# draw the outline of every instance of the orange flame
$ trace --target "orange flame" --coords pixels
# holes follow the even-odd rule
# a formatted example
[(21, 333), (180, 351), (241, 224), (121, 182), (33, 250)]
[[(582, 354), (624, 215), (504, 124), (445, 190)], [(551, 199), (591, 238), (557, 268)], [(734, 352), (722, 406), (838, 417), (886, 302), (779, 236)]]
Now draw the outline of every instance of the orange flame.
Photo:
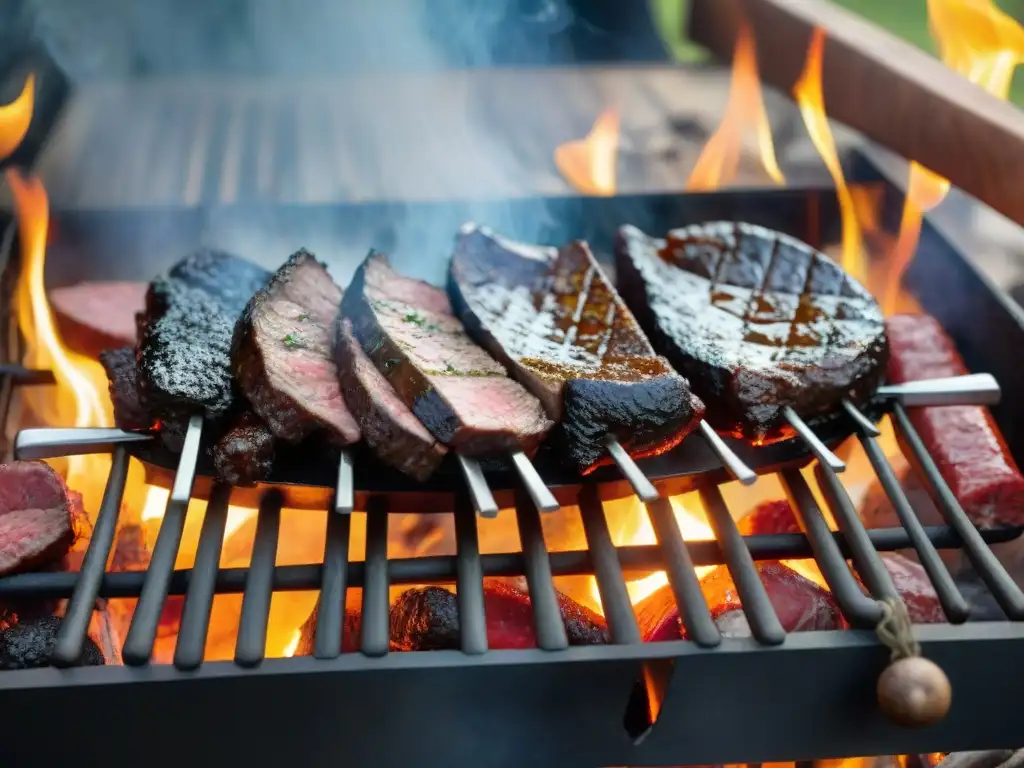
[(765, 107), (757, 62), (756, 43), (748, 23), (742, 23), (739, 29), (734, 52), (730, 90), (725, 113), (719, 126), (704, 147), (687, 182), (687, 189), (691, 191), (710, 191), (729, 183), (737, 174), (743, 133), (752, 126), (756, 134), (761, 162), (768, 175), (776, 184), (785, 185), (785, 179), (777, 162), (770, 125)]
[(824, 31), (816, 28), (812, 34), (803, 72), (793, 90), (794, 97), (799, 107), (809, 135), (831, 176), (835, 185), (840, 208), (842, 227), (842, 264), (846, 271), (862, 282), (866, 281), (866, 270), (861, 232), (857, 217), (857, 208), (845, 179), (839, 157), (826, 114), (822, 84), (822, 69), (825, 39)]
[(618, 107), (609, 107), (598, 117), (590, 131), (584, 138), (565, 143), (555, 148), (554, 161), (561, 174), (572, 186), (583, 194), (595, 196), (612, 196), (616, 193), (617, 169), (617, 155), (620, 138), (620, 112)]
[(32, 118), (34, 107), (35, 79), (34, 74), (29, 74), (19, 96), (11, 103), (0, 107), (0, 158), (6, 158), (16, 150), (23, 140), (28, 130)]
[[(928, 0), (930, 29), (945, 64), (1002, 101), (1008, 98), (1013, 75), (1024, 54), (1024, 27), (995, 6), (991, 0)], [(942, 202), (951, 186), (949, 181), (915, 162), (911, 162), (907, 190), (898, 239), (894, 248), (889, 275), (882, 303), (887, 314), (896, 311), (901, 279), (917, 249), (924, 214)]]

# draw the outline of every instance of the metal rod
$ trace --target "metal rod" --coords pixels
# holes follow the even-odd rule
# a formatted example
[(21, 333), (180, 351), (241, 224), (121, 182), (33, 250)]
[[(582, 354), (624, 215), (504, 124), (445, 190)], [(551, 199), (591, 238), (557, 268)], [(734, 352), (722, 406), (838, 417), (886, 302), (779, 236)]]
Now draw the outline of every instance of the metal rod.
[(114, 539), (122, 499), (127, 478), (129, 457), (124, 448), (120, 446), (114, 453), (111, 467), (97, 517), (72, 596), (68, 603), (55, 643), (52, 658), (56, 666), (72, 666), (80, 660), (84, 641)]
[(354, 479), (352, 454), (349, 449), (343, 448), (340, 452), (334, 504), (335, 511), (340, 514), (350, 514), (354, 507)]
[(906, 531), (918, 556), (919, 561), (929, 577), (948, 620), (952, 623), (962, 623), (969, 617), (970, 607), (948, 571), (909, 502), (892, 468), (878, 443), (869, 436), (860, 435), (859, 439), (881, 485), (903, 527)]
[(466, 457), (460, 454), (456, 454), (459, 465), (467, 484), (467, 488), (476, 512), (484, 517), (493, 518), (497, 516), (499, 509), (487, 482), (485, 475), (477, 459)]
[(180, 543), (195, 476), (203, 427), (202, 415), (193, 415), (190, 420), (171, 491), (137, 605), (135, 609), (122, 654), (125, 664), (142, 665), (149, 661)]
[(365, 554), (365, 570), (363, 584), (363, 599), (361, 617), (361, 634), (360, 645), (362, 653), (368, 656), (383, 656), (388, 653), (390, 632), (389, 563), (387, 554), (388, 520), (389, 514), (385, 497), (375, 496), (369, 500), (367, 511)]
[(33, 428), (20, 430), (15, 439), (14, 451), (16, 459), (29, 460), (54, 458), (112, 452), (120, 444), (153, 440), (153, 435), (138, 433), (126, 432), (122, 430), (109, 428)]
[(582, 488), (578, 503), (603, 609), (613, 642), (617, 644), (631, 644), (643, 642), (631, 603), (616, 549), (612, 541), (602, 504), (595, 486), (589, 485)]
[(468, 495), (458, 494), (455, 501), (454, 515), (455, 519), (457, 573), (456, 578), (456, 597), (459, 620), (459, 631), (462, 651), (467, 654), (476, 655), (484, 653), (488, 650), (488, 640), (483, 585), (483, 575), (480, 557), (476, 517)]
[(856, 405), (846, 397), (841, 402), (843, 408), (854, 422), (861, 433), (874, 437), (879, 437), (881, 433), (876, 424), (866, 417)]
[(219, 563), (226, 526), (231, 487), (224, 484), (217, 484), (212, 492), (205, 511), (193, 568), (189, 581), (175, 648), (174, 664), (178, 669), (187, 671), (200, 668), (204, 658), (213, 599), (215, 595)]
[(546, 486), (527, 456), (519, 450), (511, 455), (514, 465), (530, 496), (530, 497), (540, 512), (552, 512), (557, 510), (561, 507), (550, 490)]
[(846, 538), (852, 554), (852, 558), (858, 573), (870, 593), (877, 599), (891, 597), (900, 598), (891, 577), (867, 536), (866, 530), (853, 506), (848, 494), (835, 473), (827, 465), (819, 464), (815, 468), (815, 474), (820, 489), (839, 529)]
[(752, 558), (718, 488), (712, 486), (700, 489), (700, 497), (707, 513), (707, 518), (723, 551), (726, 564), (740, 598), (741, 605), (754, 638), (765, 645), (781, 645), (785, 640), (786, 634), (772, 604)]
[[(67, 598), (72, 596), (78, 572), (31, 572), (0, 578), (0, 598)], [(458, 571), (455, 555), (392, 559), (388, 564), (389, 584), (454, 583)], [(755, 561), (812, 558), (813, 550), (804, 534), (774, 534), (743, 537)], [(661, 545), (641, 545), (616, 548), (623, 572), (638, 577), (667, 568)], [(274, 591), (308, 591), (320, 588), (323, 568), (320, 564), (275, 566)], [(146, 571), (105, 573), (98, 594), (104, 598), (137, 598), (143, 587)], [(553, 577), (591, 575), (595, 572), (592, 554), (585, 549), (549, 554)], [(522, 553), (480, 555), (484, 577), (520, 577), (526, 569)], [(910, 547), (912, 543), (904, 528), (870, 529), (868, 535), (877, 550), (894, 551)], [(696, 566), (722, 565), (723, 561), (720, 545), (714, 541), (693, 541), (684, 544)], [(248, 568), (230, 568), (217, 571), (216, 594), (238, 594), (244, 592)], [(958, 549), (962, 543), (960, 537), (948, 527), (925, 527), (925, 535), (939, 549)], [(1021, 528), (1000, 528), (982, 532), (983, 539), (991, 545), (1013, 541), (1020, 536)], [(187, 591), (193, 569), (180, 569), (172, 572), (167, 594), (184, 595)], [(366, 565), (356, 560), (348, 565), (348, 585), (360, 589), (366, 582)], [(841, 533), (829, 532), (842, 558), (851, 556)]]
[(727, 444), (706, 421), (702, 420), (700, 426), (702, 435), (711, 449), (717, 456), (731, 476), (744, 485), (748, 486), (754, 484), (757, 480), (757, 474), (741, 460)]
[(903, 406), (990, 405), (999, 404), (1001, 397), (1001, 389), (996, 379), (990, 374), (981, 373), (916, 381), (899, 384), (885, 385), (879, 388), (876, 393), (879, 397), (898, 400)]
[(254, 667), (261, 663), (264, 658), (272, 594), (272, 585), (280, 527), (280, 515), (283, 499), (278, 491), (270, 491), (262, 498), (258, 512), (257, 523), (246, 588), (244, 592), (235, 651), (235, 661), (239, 666)]
[(816, 435), (813, 431), (791, 407), (787, 406), (783, 410), (785, 418), (819, 461), (828, 464), (835, 472), (844, 472), (846, 467), (845, 463), (834, 454)]
[(893, 409), (894, 423), (898, 436), (903, 444), (905, 456), (920, 478), (945, 520), (961, 536), (964, 550), (972, 564), (1007, 616), (1013, 620), (1024, 620), (1024, 594), (1002, 566), (971, 521), (951, 490), (924, 445), (912, 424), (905, 408), (898, 403)]
[(29, 369), (17, 364), (0, 364), (0, 377), (9, 377), (14, 385), (21, 386), (50, 385), (54, 384), (56, 380), (52, 371), (50, 370)]
[(721, 634), (711, 615), (691, 558), (689, 550), (682, 536), (670, 499), (661, 498), (645, 506), (664, 557), (667, 577), (675, 599), (688, 638), (703, 647), (715, 647), (721, 643)]
[(863, 593), (846, 564), (843, 554), (830, 532), (811, 492), (799, 470), (789, 469), (779, 474), (792, 506), (801, 520), (816, 561), (840, 608), (853, 625), (859, 627), (875, 627), (883, 614), (880, 604)]
[(324, 559), (317, 610), (317, 619), (314, 644), (314, 657), (324, 659), (336, 658), (341, 652), (343, 640), (351, 523), (351, 515), (338, 512), (328, 515)]
[(515, 508), (524, 564), (524, 571), (527, 581), (538, 647), (547, 650), (562, 650), (568, 647), (568, 640), (553, 583), (550, 559), (545, 543), (539, 513), (522, 489), (517, 489), (515, 496)]
[(631, 457), (616, 439), (610, 438), (607, 444), (609, 454), (642, 502), (648, 503), (657, 499), (660, 495), (657, 490)]

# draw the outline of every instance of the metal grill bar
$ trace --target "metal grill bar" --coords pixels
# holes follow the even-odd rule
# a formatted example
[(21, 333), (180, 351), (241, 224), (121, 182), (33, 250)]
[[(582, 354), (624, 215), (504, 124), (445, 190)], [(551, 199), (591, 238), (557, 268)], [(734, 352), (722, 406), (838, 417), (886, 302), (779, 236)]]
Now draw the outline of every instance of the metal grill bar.
[(348, 554), (350, 543), (351, 516), (336, 511), (328, 514), (324, 560), (317, 612), (317, 619), (314, 646), (314, 657), (325, 659), (335, 658), (340, 654), (343, 642), (344, 622), (344, 608), (346, 599), (348, 568)]
[(114, 453), (112, 464), (97, 517), (73, 594), (68, 603), (63, 621), (55, 642), (53, 658), (55, 664), (71, 666), (81, 658), (84, 640), (114, 539), (116, 527), (128, 472), (128, 453), (122, 445)]
[(602, 504), (596, 486), (586, 486), (581, 491), (578, 503), (603, 609), (612, 640), (615, 644), (630, 644), (643, 642), (627, 589), (617, 551), (613, 543)]
[(488, 648), (487, 630), (483, 586), (483, 576), (480, 558), (476, 518), (469, 496), (462, 494), (456, 496), (454, 514), (455, 520), (457, 563), (456, 593), (461, 647), (464, 653), (476, 655), (486, 652)]
[(568, 647), (568, 640), (553, 584), (550, 560), (543, 536), (543, 532), (539, 514), (522, 489), (518, 489), (515, 498), (515, 508), (526, 577), (533, 613), (538, 647), (547, 650), (562, 650)]
[(368, 505), (365, 552), (365, 572), (361, 618), (361, 651), (368, 656), (382, 656), (388, 654), (390, 625), (389, 618), (389, 564), (387, 550), (388, 512), (386, 500), (382, 497), (372, 497)]
[(262, 499), (259, 510), (250, 567), (243, 599), (236, 646), (235, 661), (241, 666), (257, 666), (264, 658), (272, 591), (273, 574), (280, 528), (281, 495), (272, 490)]
[(786, 634), (770, 601), (750, 554), (718, 488), (710, 487), (701, 490), (700, 495), (716, 538), (722, 548), (726, 564), (739, 595), (742, 608), (745, 614), (753, 636), (762, 643), (768, 645), (779, 645), (785, 641)]
[(913, 426), (905, 409), (901, 404), (896, 404), (893, 413), (897, 435), (904, 448), (903, 452), (911, 465), (921, 478), (947, 523), (959, 534), (968, 557), (1001, 607), (1009, 618), (1016, 621), (1024, 619), (1024, 594), (1005, 570), (990, 549), (985, 546), (982, 538), (949, 488)]
[(219, 563), (226, 526), (231, 487), (219, 484), (213, 490), (205, 512), (192, 572), (190, 576), (175, 648), (174, 663), (177, 668), (184, 670), (195, 670), (202, 664), (208, 633), (213, 600), (215, 595)]
[(338, 474), (336, 483), (335, 508), (338, 512), (345, 514), (351, 513), (354, 508), (354, 486), (353, 463), (351, 452), (347, 449), (340, 450)]

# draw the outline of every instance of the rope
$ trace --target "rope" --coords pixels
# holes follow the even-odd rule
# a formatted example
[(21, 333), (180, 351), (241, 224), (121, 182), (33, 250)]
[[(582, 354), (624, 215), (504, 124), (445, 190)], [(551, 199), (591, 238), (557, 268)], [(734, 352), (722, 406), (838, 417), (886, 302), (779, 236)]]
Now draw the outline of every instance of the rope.
[(913, 627), (905, 605), (899, 598), (891, 596), (881, 601), (883, 615), (876, 628), (876, 633), (880, 641), (891, 649), (891, 661), (895, 661), (905, 658), (920, 656), (920, 647), (913, 635)]

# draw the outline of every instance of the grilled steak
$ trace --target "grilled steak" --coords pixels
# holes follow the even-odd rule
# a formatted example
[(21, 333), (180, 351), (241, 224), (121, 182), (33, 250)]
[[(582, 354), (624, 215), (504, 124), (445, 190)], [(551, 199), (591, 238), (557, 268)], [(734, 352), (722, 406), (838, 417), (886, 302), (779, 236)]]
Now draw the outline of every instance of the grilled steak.
[(793, 435), (782, 413), (787, 405), (809, 421), (823, 420), (836, 413), (840, 399), (848, 396), (856, 402), (867, 398), (880, 381), (889, 354), (881, 310), (871, 295), (831, 260), (794, 238), (752, 224), (717, 222), (672, 231), (667, 241), (649, 237), (631, 225), (621, 228), (615, 245), (619, 288), (657, 348), (687, 378), (708, 408), (708, 419), (719, 431), (758, 442), (773, 442)]
[(136, 352), (132, 346), (100, 352), (99, 360), (105, 370), (109, 383), (109, 393), (113, 408), (115, 423), (120, 429), (128, 431), (149, 431), (157, 428), (157, 422), (139, 401), (137, 382), (137, 371)]
[(339, 323), (336, 347), (336, 361), (343, 394), (346, 402), (359, 424), (363, 437), (379, 458), (403, 472), (421, 481), (427, 479), (443, 460), (446, 450), (421, 423), (400, 399), (386, 379), (375, 367), (352, 334), (351, 321), (343, 318)]
[(505, 374), (504, 367), (471, 341), (459, 321), (450, 313), (447, 299), (441, 289), (396, 275), (383, 255), (372, 251), (357, 271), (342, 303), (342, 314), (351, 321), (353, 335), (395, 391), (399, 398), (440, 442), (471, 456), (487, 456), (510, 450), (535, 451), (552, 425), (538, 400)]
[(514, 243), (471, 224), (461, 229), (449, 270), (449, 290), (455, 310), (472, 336), (510, 369), (512, 375), (541, 400), (549, 417), (563, 425), (571, 454), (584, 473), (609, 460), (606, 450), (607, 438), (615, 436), (632, 456), (656, 455), (673, 447), (695, 428), (703, 414), (703, 405), (690, 391), (687, 381), (672, 369), (667, 360), (658, 356), (584, 242), (578, 240), (559, 249)]
[(126, 282), (84, 282), (75, 285), (53, 289), (47, 295), (64, 342), (73, 349), (94, 358), (105, 349), (125, 345), (133, 345), (137, 342), (136, 334), (135, 314), (143, 308), (147, 287), (146, 283)]
[(72, 503), (62, 478), (46, 463), (32, 461), (18, 461), (0, 466), (0, 576), (27, 570), (61, 558), (71, 546), (75, 537), (71, 512)]
[(232, 349), (232, 365), (239, 387), (273, 434), (284, 440), (297, 442), (320, 429), (325, 429), (335, 442), (345, 445), (357, 442), (360, 437), (359, 428), (346, 406), (341, 394), (333, 352), (332, 336), (342, 294), (322, 264), (309, 252), (301, 250), (292, 256), (250, 300), (239, 323)]
[(246, 408), (234, 418), (227, 430), (209, 450), (217, 476), (226, 483), (235, 486), (250, 486), (268, 477), (272, 469), (275, 450), (275, 439), (265, 424), (250, 409)]
[(186, 258), (174, 266), (167, 275), (152, 282), (146, 297), (146, 310), (139, 323), (141, 332), (138, 354), (138, 386), (141, 404), (151, 416), (162, 421), (186, 422), (190, 415), (200, 412), (213, 423), (229, 414), (234, 401), (230, 359), (231, 342), (236, 322), (247, 302), (270, 276), (265, 270), (242, 259), (217, 251), (203, 250)]

